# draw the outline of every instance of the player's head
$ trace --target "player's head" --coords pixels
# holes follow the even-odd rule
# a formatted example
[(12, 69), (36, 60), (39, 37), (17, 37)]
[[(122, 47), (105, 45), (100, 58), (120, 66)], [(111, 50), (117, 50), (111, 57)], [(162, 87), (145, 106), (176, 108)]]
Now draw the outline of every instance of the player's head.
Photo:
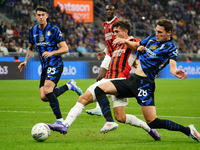
[(48, 16), (48, 9), (46, 7), (42, 6), (38, 6), (36, 9), (36, 12), (35, 17), (37, 18), (38, 24), (42, 25), (46, 24)]
[(173, 28), (173, 25), (171, 21), (166, 19), (162, 19), (158, 21), (157, 24), (156, 29), (156, 33), (157, 41), (162, 42), (160, 41), (165, 41), (170, 40), (170, 36), (172, 32)]
[(107, 7), (105, 8), (107, 20), (109, 21), (113, 19), (115, 14), (115, 6), (113, 4), (109, 4), (105, 6)]
[(116, 38), (126, 38), (130, 35), (131, 29), (131, 25), (129, 21), (125, 19), (123, 20), (122, 20), (114, 22), (113, 26), (112, 27), (114, 35)]

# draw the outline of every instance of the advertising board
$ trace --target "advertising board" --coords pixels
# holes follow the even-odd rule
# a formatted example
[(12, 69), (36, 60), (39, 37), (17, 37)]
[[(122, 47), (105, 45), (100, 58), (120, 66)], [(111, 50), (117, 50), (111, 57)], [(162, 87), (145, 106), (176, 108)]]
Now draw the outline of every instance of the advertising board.
[(72, 14), (73, 19), (74, 17), (75, 22), (82, 22), (82, 21), (86, 23), (93, 22), (93, 1), (91, 0), (81, 0), (83, 1), (77, 0), (54, 0), (54, 5), (55, 7), (59, 6), (61, 11), (62, 12), (66, 12), (68, 14)]

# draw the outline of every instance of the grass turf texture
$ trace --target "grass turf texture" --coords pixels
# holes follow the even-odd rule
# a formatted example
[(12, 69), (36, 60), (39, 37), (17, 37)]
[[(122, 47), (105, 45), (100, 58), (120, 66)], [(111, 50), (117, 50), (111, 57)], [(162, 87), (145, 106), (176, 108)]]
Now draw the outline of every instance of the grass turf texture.
[[(190, 139), (182, 133), (159, 129), (158, 130), (161, 135), (162, 141), (156, 141), (142, 129), (125, 124), (119, 123), (119, 129), (104, 135), (99, 132), (105, 122), (104, 117), (86, 115), (85, 110), (90, 109), (95, 107), (97, 103), (89, 104), (83, 112), (70, 127), (66, 135), (60, 135), (60, 133), (51, 131), (50, 137), (45, 142), (38, 142), (33, 139), (31, 135), (31, 129), (38, 122), (51, 123), (55, 122), (55, 118), (49, 106), (49, 104), (41, 101), (39, 95), (39, 80), (0, 80), (0, 114), (1, 118), (0, 129), (0, 150), (26, 150), (45, 149), (52, 150), (59, 149), (78, 150), (89, 149), (108, 150), (115, 149), (119, 150), (138, 149), (143, 149), (147, 150), (152, 149), (166, 150), (173, 149), (179, 150), (194, 149), (199, 149), (200, 144), (194, 140)], [(172, 120), (185, 126), (190, 124), (194, 124), (197, 130), (200, 131), (200, 94), (199, 90), (200, 86), (200, 79), (188, 79), (184, 80), (176, 79), (156, 79), (156, 84), (155, 101), (157, 109), (157, 113), (158, 117)], [(58, 97), (64, 120), (65, 119), (69, 111), (75, 104), (77, 102), (78, 96), (74, 91), (68, 91), (59, 97)], [(134, 114), (140, 119), (144, 120), (140, 107), (134, 98), (129, 99), (129, 104), (126, 108), (126, 114)], [(82, 88), (83, 92), (92, 84), (95, 82), (95, 79), (89, 79), (85, 80), (76, 80), (78, 86)], [(60, 80), (58, 86), (63, 85), (70, 80)]]

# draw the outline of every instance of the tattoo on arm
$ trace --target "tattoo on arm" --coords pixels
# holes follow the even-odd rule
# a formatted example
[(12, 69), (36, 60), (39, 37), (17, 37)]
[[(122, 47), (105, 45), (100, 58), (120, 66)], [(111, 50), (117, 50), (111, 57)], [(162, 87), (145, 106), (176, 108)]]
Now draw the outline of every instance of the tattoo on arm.
[(25, 61), (27, 61), (27, 63), (32, 56), (33, 54), (33, 45), (29, 43), (28, 50), (27, 52)]

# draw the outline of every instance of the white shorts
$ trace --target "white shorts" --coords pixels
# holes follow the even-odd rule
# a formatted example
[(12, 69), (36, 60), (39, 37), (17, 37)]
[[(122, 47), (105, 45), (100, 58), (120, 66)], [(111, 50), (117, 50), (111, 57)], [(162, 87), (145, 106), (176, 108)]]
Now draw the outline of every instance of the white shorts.
[[(97, 86), (108, 81), (114, 80), (118, 79), (116, 80), (123, 80), (126, 78), (115, 78), (113, 79), (103, 79), (97, 82), (90, 86), (87, 90), (91, 92), (89, 93), (91, 93), (93, 97), (93, 101), (95, 102), (97, 101), (96, 98), (94, 90)], [(126, 106), (128, 103), (128, 98), (117, 98), (117, 97), (113, 95), (111, 96), (113, 104), (113, 108), (121, 106)]]
[(106, 55), (101, 64), (100, 67), (105, 68), (107, 71), (110, 63), (111, 59), (112, 58), (108, 55)]

